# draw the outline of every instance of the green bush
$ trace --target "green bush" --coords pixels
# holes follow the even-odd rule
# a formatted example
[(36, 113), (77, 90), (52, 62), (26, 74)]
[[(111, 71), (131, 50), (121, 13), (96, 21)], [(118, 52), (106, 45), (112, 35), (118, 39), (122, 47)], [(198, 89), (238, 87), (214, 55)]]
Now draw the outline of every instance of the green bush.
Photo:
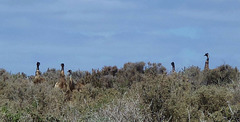
[[(136, 63), (126, 63), (121, 69), (114, 66), (106, 66), (99, 70), (92, 70), (92, 72), (84, 71), (74, 71), (72, 77), (74, 82), (83, 84), (80, 91), (72, 91), (65, 92), (60, 89), (54, 88), (55, 83), (59, 81), (60, 71), (55, 69), (49, 69), (41, 76), (47, 81), (40, 84), (33, 84), (34, 76), (27, 76), (23, 73), (12, 74), (3, 69), (0, 69), (0, 121), (229, 121), (238, 122), (240, 115), (240, 87), (239, 72), (237, 68), (233, 68), (228, 65), (223, 65), (215, 69), (207, 71), (201, 71), (199, 67), (192, 66), (188, 68), (184, 68), (183, 71), (167, 74), (166, 68), (159, 63), (149, 63), (146, 67), (144, 62), (138, 62)], [(69, 78), (66, 74), (66, 79), (69, 80)]]
[(160, 63), (154, 63), (148, 62), (148, 64), (145, 68), (145, 73), (147, 74), (156, 76), (158, 74), (166, 74), (166, 68)]
[(181, 73), (182, 75), (188, 78), (189, 82), (193, 83), (192, 84), (197, 86), (200, 85), (202, 78), (202, 74), (200, 68), (195, 66), (192, 66), (188, 68), (184, 68), (182, 72)]
[[(144, 82), (142, 86), (142, 95), (143, 101), (145, 105), (150, 105), (150, 112), (153, 120), (158, 121), (166, 120), (170, 119), (174, 121), (178, 120), (180, 118), (185, 118), (186, 114), (181, 110), (184, 109), (185, 111), (188, 106), (187, 105), (189, 102), (189, 96), (191, 88), (191, 84), (182, 80), (179, 80), (178, 77), (169, 76), (163, 75), (158, 75), (158, 76), (154, 78), (150, 78), (145, 81)], [(182, 119), (183, 122), (186, 119)]]
[(236, 67), (235, 69), (228, 65), (222, 65), (218, 67), (218, 68), (204, 72), (204, 79), (203, 83), (207, 85), (215, 84), (219, 85), (223, 85), (231, 83), (233, 83), (233, 81), (236, 81), (238, 77), (238, 70)]
[[(191, 103), (196, 110), (201, 111), (205, 117), (205, 119), (209, 119), (213, 121), (222, 121), (227, 117), (231, 115), (229, 110), (228, 109), (228, 104), (229, 100), (231, 100), (233, 96), (232, 95), (227, 89), (223, 87), (211, 86), (202, 86), (202, 87), (196, 90), (193, 94)], [(196, 115), (195, 119), (197, 117)]]

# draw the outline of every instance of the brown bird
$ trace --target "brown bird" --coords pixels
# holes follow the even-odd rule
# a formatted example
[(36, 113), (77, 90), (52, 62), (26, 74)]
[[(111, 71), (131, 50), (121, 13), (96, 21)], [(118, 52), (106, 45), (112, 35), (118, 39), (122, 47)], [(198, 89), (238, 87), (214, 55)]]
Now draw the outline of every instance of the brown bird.
[(209, 70), (209, 54), (207, 52), (204, 56), (208, 57), (207, 58), (205, 62), (204, 70)]
[(64, 63), (61, 64), (62, 69), (61, 67), (60, 78), (60, 80), (56, 83), (54, 87), (57, 88), (64, 89), (62, 90), (67, 90), (67, 85), (64, 72)]
[(68, 84), (68, 90), (73, 91), (75, 89), (75, 85), (77, 85), (73, 82), (72, 75), (72, 70), (68, 70), (69, 75)]
[(171, 63), (172, 67), (172, 73), (175, 72), (175, 63), (173, 62)]
[(39, 71), (40, 62), (37, 62), (37, 69), (36, 69), (34, 81), (33, 81), (35, 84), (44, 82), (45, 80), (41, 75), (40, 69)]

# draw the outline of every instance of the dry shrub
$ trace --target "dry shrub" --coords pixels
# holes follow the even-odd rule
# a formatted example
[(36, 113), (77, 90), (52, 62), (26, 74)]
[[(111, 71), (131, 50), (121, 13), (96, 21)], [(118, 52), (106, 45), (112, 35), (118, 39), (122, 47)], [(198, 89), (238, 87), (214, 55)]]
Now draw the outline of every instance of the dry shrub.
[(81, 88), (80, 92), (76, 91), (70, 92), (65, 92), (59, 89), (54, 89), (54, 84), (59, 81), (60, 71), (55, 69), (49, 69), (41, 75), (47, 80), (43, 83), (34, 85), (33, 82), (34, 76), (26, 77), (25, 73), (9, 74), (5, 69), (0, 69), (0, 121), (235, 121), (239, 121), (240, 111), (240, 96), (239, 71), (227, 65), (223, 65), (215, 69), (207, 71), (200, 71), (200, 68), (194, 66), (187, 68), (180, 72), (169, 74), (166, 73), (166, 68), (159, 63), (150, 63), (145, 67), (145, 62), (138, 62), (136, 63), (126, 63), (123, 68), (119, 69), (111, 66), (104, 67), (100, 70), (92, 70), (91, 73), (87, 71), (79, 71), (73, 72), (73, 81), (84, 84)]
[(237, 89), (233, 92), (233, 96), (232, 103), (235, 104), (240, 104), (240, 87), (237, 88), (239, 89)]
[(79, 71), (72, 72), (72, 78), (75, 83), (80, 82), (83, 77), (85, 76), (85, 72), (83, 71), (77, 70)]
[[(191, 103), (193, 108), (197, 111), (201, 113), (205, 116), (205, 120), (217, 121), (221, 121), (226, 120), (227, 117), (231, 116), (230, 112), (228, 109), (228, 101), (232, 99), (232, 94), (227, 89), (223, 87), (213, 86), (202, 86), (202, 87), (196, 90), (193, 94)], [(194, 118), (198, 118), (200, 116), (194, 116)]]
[[(65, 93), (60, 90), (56, 89), (55, 89), (47, 82), (40, 84), (35, 85), (30, 81), (26, 79), (22, 79), (14, 80), (15, 79), (13, 76), (12, 80), (10, 80), (4, 83), (4, 87), (0, 90), (1, 95), (0, 96), (0, 111), (0, 118), (4, 121), (52, 121), (56, 121), (63, 120), (68, 117), (72, 117), (67, 119), (72, 121), (73, 116), (70, 113), (74, 111), (72, 108), (70, 111), (66, 101), (66, 97)], [(2, 84), (2, 80), (0, 83)]]
[(103, 88), (112, 88), (113, 86), (114, 80), (115, 82), (117, 71), (118, 73), (118, 68), (116, 66), (110, 67), (112, 66), (106, 66), (104, 67), (103, 67), (101, 71), (92, 69), (92, 73), (86, 72), (81, 76), (83, 77), (78, 80), (78, 81), (84, 83), (82, 84), (87, 84), (89, 83), (93, 85), (94, 87)]
[(124, 64), (124, 67), (123, 68), (118, 70), (117, 77), (116, 85), (120, 87), (126, 87), (130, 88), (133, 83), (135, 82), (139, 82), (143, 80), (144, 68), (145, 64), (144, 62), (140, 62), (134, 63), (129, 62), (129, 63)]
[(144, 104), (149, 105), (150, 105), (150, 109), (149, 111), (151, 114), (153, 120), (156, 121), (165, 121), (170, 120), (175, 121), (177, 120), (182, 121), (186, 121), (187, 115), (187, 108), (190, 101), (189, 99), (190, 95), (191, 88), (191, 84), (182, 80), (179, 80), (178, 77), (169, 76), (163, 75), (158, 75), (158, 76), (154, 78), (150, 78), (146, 81), (143, 83), (142, 90), (142, 97)]
[(236, 67), (235, 69), (230, 66), (231, 65), (222, 65), (217, 68), (212, 70), (206, 71), (204, 73), (204, 77), (203, 84), (210, 85), (212, 84), (223, 85), (227, 84), (232, 83), (237, 80), (238, 76), (238, 70)]
[(116, 99), (109, 103), (109, 104), (102, 108), (98, 111), (93, 114), (89, 120), (90, 121), (94, 121), (92, 122), (99, 121), (115, 121), (119, 122), (126, 121), (144, 121), (146, 115), (143, 115), (140, 110), (140, 99), (139, 97), (133, 98), (124, 97), (120, 99)]
[(200, 68), (196, 66), (192, 66), (188, 68), (184, 68), (182, 72), (181, 71), (182, 75), (186, 76), (189, 80), (189, 82), (190, 82), (194, 85), (200, 85), (202, 78), (202, 74)]
[(126, 63), (122, 69), (118, 69), (116, 66), (110, 67), (112, 66), (107, 66), (103, 67), (100, 71), (98, 70), (92, 70), (92, 73), (86, 72), (84, 76), (80, 80), (80, 82), (82, 82), (85, 84), (91, 83), (94, 87), (103, 88), (111, 88), (116, 87), (114, 88), (121, 87), (130, 87), (133, 82), (136, 81), (140, 81), (143, 79), (144, 67), (145, 63), (143, 62), (138, 62), (136, 63)]
[(146, 74), (156, 76), (158, 74), (166, 74), (166, 68), (160, 63), (152, 63), (148, 62), (148, 66), (145, 67), (145, 72)]
[(129, 62), (129, 63), (124, 64), (123, 70), (127, 72), (135, 72), (144, 73), (144, 69), (145, 63), (143, 62), (139, 62), (133, 63)]
[(189, 82), (186, 82), (182, 76), (182, 78), (178, 76), (172, 75), (167, 76), (163, 75), (159, 75), (155, 78), (149, 77), (142, 85), (141, 96), (145, 105), (150, 105), (149, 110), (147, 113), (151, 113), (152, 120), (157, 121), (169, 121), (167, 120), (176, 121), (191, 121), (189, 120), (196, 121), (204, 120), (211, 121), (223, 121), (232, 119), (236, 116), (237, 112), (235, 111), (232, 115), (229, 109), (228, 101), (232, 99), (232, 94), (229, 89), (225, 87), (215, 86), (207, 86), (197, 87), (196, 89), (192, 89), (193, 85)]
[(91, 115), (100, 109), (104, 107), (112, 101), (120, 96), (120, 94), (117, 90), (113, 89), (96, 88), (91, 85), (92, 84), (89, 84), (85, 85), (81, 92), (77, 92), (73, 93), (73, 98), (71, 102), (72, 107), (77, 109), (83, 117), (79, 118), (79, 121), (88, 121), (91, 117)]
[(115, 76), (118, 71), (118, 70), (117, 66), (112, 66), (114, 67), (110, 66), (106, 66), (102, 68), (102, 72), (101, 70), (103, 76), (108, 75), (110, 75)]
[(101, 76), (100, 81), (104, 87), (109, 88), (113, 88), (113, 84), (115, 83), (116, 79), (117, 78), (111, 75), (107, 75), (102, 77)]
[(232, 112), (232, 116), (227, 119), (234, 122), (239, 122), (240, 120), (240, 103), (236, 104), (238, 105), (232, 105), (231, 108), (231, 110), (229, 106), (229, 108), (231, 112)]
[(5, 81), (9, 79), (10, 78), (10, 74), (4, 69), (0, 69), (0, 79), (1, 81)]
[(50, 84), (53, 88), (56, 83), (57, 82), (60, 80), (60, 76), (59, 78), (60, 74), (60, 70), (53, 69), (49, 69), (45, 72), (44, 72), (42, 76), (43, 76), (44, 79), (45, 77), (46, 83), (47, 81), (49, 85)]

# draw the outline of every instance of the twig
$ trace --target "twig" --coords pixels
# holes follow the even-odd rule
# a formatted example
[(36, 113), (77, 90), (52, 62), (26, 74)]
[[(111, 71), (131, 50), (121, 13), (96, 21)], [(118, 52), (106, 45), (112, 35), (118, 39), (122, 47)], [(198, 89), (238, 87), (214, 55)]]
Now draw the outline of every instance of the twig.
[(228, 105), (229, 108), (233, 116), (234, 114), (234, 112), (233, 112), (231, 107), (229, 103), (231, 102), (227, 101)]
[[(188, 118), (189, 122), (191, 121), (191, 115), (189, 109), (188, 110), (189, 106), (187, 109), (188, 113)], [(190, 108), (191, 110), (191, 105)]]
[(168, 120), (167, 122), (168, 122), (172, 119), (172, 115)]

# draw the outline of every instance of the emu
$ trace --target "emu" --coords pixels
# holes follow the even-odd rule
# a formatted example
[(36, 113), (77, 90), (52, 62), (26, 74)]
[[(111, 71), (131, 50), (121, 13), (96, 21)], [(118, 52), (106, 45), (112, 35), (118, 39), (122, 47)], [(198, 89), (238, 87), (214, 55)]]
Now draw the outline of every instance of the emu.
[(65, 80), (64, 67), (64, 63), (62, 63), (61, 66), (60, 78), (64, 78)]
[(37, 68), (35, 74), (35, 78), (33, 82), (35, 83), (35, 84), (44, 82), (45, 80), (45, 79), (41, 77), (41, 73), (39, 69), (40, 63), (41, 62), (37, 62)]
[(75, 89), (75, 85), (77, 85), (73, 82), (72, 75), (72, 70), (68, 70), (69, 75), (68, 84), (68, 90), (73, 91)]
[(207, 58), (205, 62), (204, 70), (209, 70), (209, 54), (207, 52), (204, 56), (208, 57)]
[(172, 67), (172, 73), (176, 72), (175, 71), (175, 63), (173, 62), (171, 63)]
[(61, 67), (60, 78), (60, 80), (56, 83), (54, 87), (57, 88), (59, 88), (65, 90), (67, 89), (67, 86), (64, 72), (64, 63), (61, 64), (62, 69)]

